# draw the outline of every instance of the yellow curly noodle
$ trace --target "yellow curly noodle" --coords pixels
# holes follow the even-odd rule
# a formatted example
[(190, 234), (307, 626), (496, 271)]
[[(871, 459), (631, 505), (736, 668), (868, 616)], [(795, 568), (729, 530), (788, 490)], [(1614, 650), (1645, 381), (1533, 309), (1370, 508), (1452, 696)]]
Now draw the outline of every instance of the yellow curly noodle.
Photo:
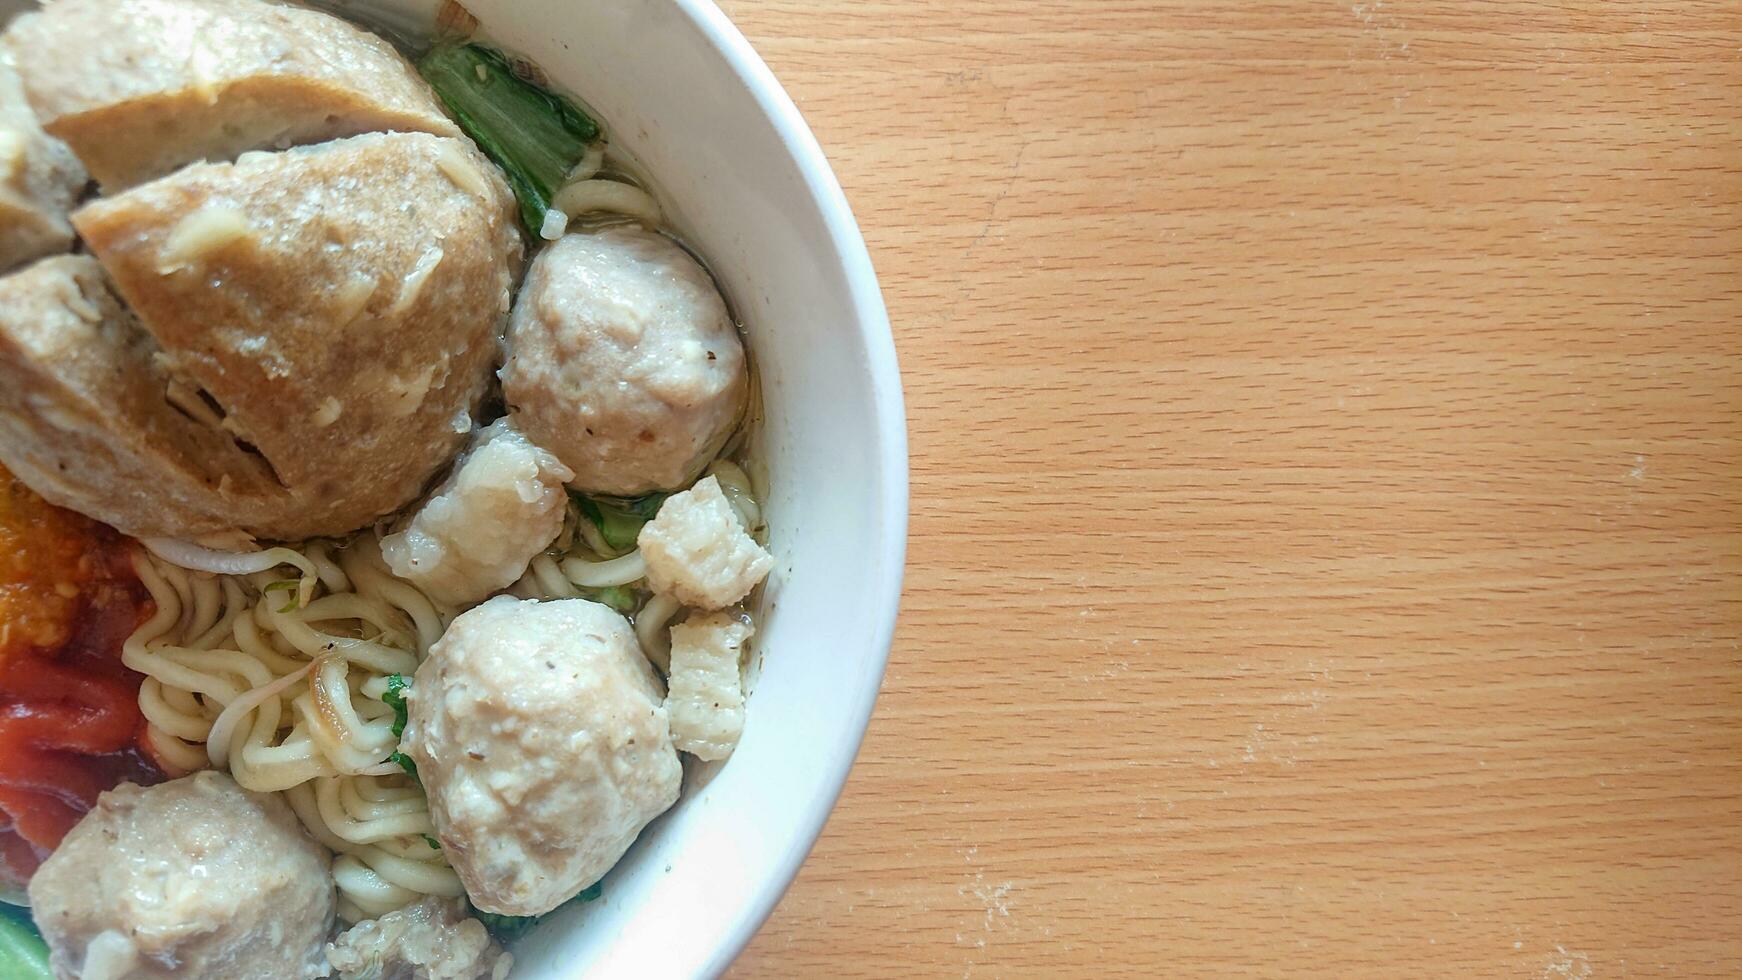
[(275, 565), (241, 575), (188, 568), (163, 556), (208, 568), (236, 567), (165, 547), (135, 557), (135, 568), (156, 602), (158, 612), (125, 642), (123, 662), (146, 676), (139, 694), (151, 744), (165, 765), (184, 772), (210, 766), (227, 771), (246, 789), (282, 793), (311, 834), (338, 854), (334, 867), (343, 917), (352, 922), (403, 907), (426, 895), (460, 896), (461, 883), (428, 837), (433, 831), (423, 790), (391, 757), (397, 749), (394, 708), (384, 700), (390, 674), (410, 676), (454, 615), (387, 570), (371, 532), (341, 544), (322, 542), (264, 553)]
[[(177, 542), (151, 540), (133, 559), (158, 611), (125, 642), (123, 660), (145, 677), (138, 697), (153, 750), (172, 775), (209, 767), (227, 771), (247, 790), (281, 793), (312, 836), (334, 851), (341, 916), (352, 922), (385, 914), (429, 896), (462, 896), (463, 887), (436, 844), (425, 792), (400, 763), (390, 677), (410, 677), (459, 610), (440, 605), (386, 568), (374, 532), (364, 531), (344, 542), (312, 541), (297, 547), (242, 553), (217, 552)], [(646, 591), (644, 562), (638, 550), (614, 548), (571, 499), (561, 535), (506, 592), (539, 600), (584, 597), (609, 602), (631, 617), (643, 650), (663, 674), (669, 667), (669, 624), (684, 611), (675, 599)], [(709, 467), (746, 528), (761, 532), (761, 512), (742, 469), (723, 459)]]

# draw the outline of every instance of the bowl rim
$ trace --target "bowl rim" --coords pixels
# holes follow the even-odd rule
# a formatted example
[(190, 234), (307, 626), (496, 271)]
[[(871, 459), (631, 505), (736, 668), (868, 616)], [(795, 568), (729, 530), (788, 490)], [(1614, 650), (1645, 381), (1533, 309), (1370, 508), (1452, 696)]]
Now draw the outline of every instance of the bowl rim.
[(716, 978), (735, 961), (778, 904), (816, 843), (838, 799), (863, 742), (886, 669), (898, 614), (905, 565), (909, 503), (908, 436), (904, 400), (890, 321), (865, 241), (844, 193), (822, 149), (794, 102), (750, 43), (713, 0), (674, 0), (675, 4), (725, 60), (774, 129), (800, 171), (807, 192), (815, 202), (842, 267), (865, 356), (873, 400), (873, 419), (878, 437), (878, 525), (887, 530), (872, 561), (883, 572), (870, 597), (873, 609), (881, 609), (869, 647), (873, 661), (865, 665), (878, 682), (855, 692), (845, 717), (851, 721), (851, 734), (817, 780), (801, 824), (803, 830), (757, 894), (741, 908), (725, 942), (711, 954), (703, 975)]

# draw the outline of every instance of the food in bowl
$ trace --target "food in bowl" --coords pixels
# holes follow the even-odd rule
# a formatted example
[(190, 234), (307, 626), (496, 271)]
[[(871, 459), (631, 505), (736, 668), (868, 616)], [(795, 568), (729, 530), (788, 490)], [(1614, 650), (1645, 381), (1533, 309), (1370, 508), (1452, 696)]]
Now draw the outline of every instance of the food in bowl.
[(13, 970), (70, 976), (506, 976), (513, 959), (500, 945), (561, 904), (598, 897), (602, 877), (681, 792), (681, 756), (727, 758), (745, 725), (743, 665), (756, 625), (748, 600), (773, 571), (758, 494), (744, 466), (758, 404), (752, 353), (707, 265), (670, 226), (635, 164), (614, 151), (598, 121), (529, 66), (466, 35), (473, 24), (450, 8), (447, 35), (393, 43), (328, 13), (260, 0), (57, 0), (14, 21), (0, 39), (0, 119), (10, 120), (14, 191), (0, 251), (0, 692), (12, 705), (0, 725), (0, 874), (35, 911), (45, 948), (17, 942)]

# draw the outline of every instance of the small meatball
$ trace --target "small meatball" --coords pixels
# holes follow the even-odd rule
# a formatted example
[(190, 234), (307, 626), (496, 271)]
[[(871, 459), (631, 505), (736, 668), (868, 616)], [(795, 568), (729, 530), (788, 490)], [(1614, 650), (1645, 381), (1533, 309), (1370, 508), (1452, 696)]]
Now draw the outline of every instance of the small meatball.
[(108, 193), (169, 173), (192, 161), (230, 159), (245, 151), (311, 143), (378, 130), (415, 131), (458, 136), (434, 94), (390, 44), (334, 16), (296, 6), (252, 0), (59, 0), (18, 19), (7, 33), (8, 46), (19, 59), (29, 97), (50, 132), (67, 141)]
[(340, 980), (501, 980), (508, 975), (514, 959), (492, 940), (483, 924), (468, 915), (461, 900), (430, 896), (411, 906), (359, 923), (339, 936), (327, 948), (328, 960)]
[(692, 618), (671, 628), (669, 692), (666, 702), (674, 746), (703, 760), (719, 760), (731, 754), (741, 736), (745, 716), (744, 697), (740, 664), (744, 643), (753, 635), (753, 627), (741, 618), (723, 611)]
[(40, 868), (28, 888), (34, 915), (48, 946), (57, 976), (104, 980), (176, 978), (183, 980), (277, 980), (326, 976), (324, 946), (335, 916), (335, 891), (327, 852), (307, 836), (280, 797), (246, 792), (224, 774), (208, 771), (151, 787), (126, 784), (104, 794)]
[(70, 249), (74, 234), (66, 215), (88, 179), (82, 166), (64, 142), (45, 134), (27, 103), (12, 59), (0, 52), (0, 272), (36, 258)]
[(626, 620), (607, 606), (579, 598), (542, 602), (499, 596), (457, 617), (413, 678), (402, 749), (414, 760), (429, 798), (432, 820), (447, 857), (477, 908), (510, 916), (547, 913), (602, 877), (620, 858), (646, 824), (677, 801), (682, 775), (657, 681)]
[(529, 441), (504, 418), (475, 434), (471, 445), (454, 470), (400, 530), (381, 541), (382, 556), (395, 574), (418, 586), (435, 600), (455, 606), (475, 602), (519, 579), (532, 559), (561, 533), (568, 496), (562, 485), (573, 475), (552, 456)]
[(535, 257), (510, 318), (506, 365), (500, 370), (505, 398), (523, 431), (575, 472), (574, 487), (590, 493), (629, 496), (686, 486), (720, 450), (739, 420), (747, 397), (748, 375), (743, 347), (722, 298), (705, 270), (671, 239), (638, 228), (617, 227), (598, 232), (568, 234)]
[(655, 518), (639, 532), (638, 543), (647, 565), (647, 581), (653, 592), (671, 595), (687, 605), (703, 609), (719, 609), (737, 603), (768, 575), (773, 566), (773, 557), (745, 532), (716, 478), (710, 475), (688, 490), (666, 499)]

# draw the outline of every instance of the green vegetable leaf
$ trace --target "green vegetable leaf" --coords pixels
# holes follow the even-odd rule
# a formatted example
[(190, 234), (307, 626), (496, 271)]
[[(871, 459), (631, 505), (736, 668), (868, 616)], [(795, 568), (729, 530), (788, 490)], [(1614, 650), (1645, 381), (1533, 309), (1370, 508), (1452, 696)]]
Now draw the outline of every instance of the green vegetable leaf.
[(300, 598), (298, 594), (299, 584), (296, 580), (279, 580), (270, 583), (261, 590), (263, 595), (278, 591), (286, 591), (292, 594), (288, 604), (276, 611), (282, 614), (291, 612), (300, 607)]
[[(480, 920), (499, 941), (506, 944), (528, 934), (545, 916), (513, 916), (481, 911), (474, 907), (471, 914)], [(571, 899), (569, 903), (586, 903), (600, 899), (603, 891), (601, 882), (596, 882)]]
[(603, 515), (597, 503), (585, 495), (575, 494), (574, 498), (583, 515), (592, 523), (602, 531), (604, 520)]
[(400, 751), (395, 751), (385, 760), (397, 764), (402, 768), (415, 780), (421, 784), (415, 761)]
[(432, 836), (427, 834), (421, 835), (424, 841), (433, 849), (439, 850), (441, 846), (438, 840)]
[(586, 150), (602, 136), (598, 124), (569, 100), (518, 77), (508, 59), (499, 52), (471, 42), (438, 44), (418, 62), (418, 69), (449, 109), (458, 124), (502, 170), (520, 202), (523, 223), (535, 234), (541, 227), (552, 198)]
[(396, 673), (386, 676), (386, 688), (381, 701), (394, 709), (394, 720), (391, 727), (392, 734), (396, 737), (401, 737), (408, 720), (408, 710), (404, 693), (410, 686), (410, 682), (403, 674)]
[(29, 915), (28, 910), (7, 905), (0, 914), (0, 975), (13, 980), (53, 980), (54, 975), (48, 964), (49, 951)]
[(623, 551), (635, 549), (641, 528), (654, 517), (668, 495), (658, 492), (635, 498), (591, 498), (577, 494), (580, 510), (598, 529), (605, 540), (611, 547)]
[(583, 593), (589, 598), (609, 606), (619, 612), (627, 614), (633, 611), (638, 603), (634, 592), (625, 586), (614, 586), (605, 588), (589, 590), (583, 589)]
[(622, 501), (621, 505), (629, 512), (645, 520), (652, 520), (670, 494), (662, 492), (655, 492), (636, 498), (630, 498)]
[(510, 916), (473, 909), (473, 913), (500, 942), (507, 943), (519, 938), (532, 930), (537, 924), (540, 917), (532, 916)]
[(621, 551), (631, 550), (637, 546), (637, 539), (641, 528), (647, 521), (611, 510), (602, 510), (604, 519), (600, 526), (601, 535), (610, 546)]

